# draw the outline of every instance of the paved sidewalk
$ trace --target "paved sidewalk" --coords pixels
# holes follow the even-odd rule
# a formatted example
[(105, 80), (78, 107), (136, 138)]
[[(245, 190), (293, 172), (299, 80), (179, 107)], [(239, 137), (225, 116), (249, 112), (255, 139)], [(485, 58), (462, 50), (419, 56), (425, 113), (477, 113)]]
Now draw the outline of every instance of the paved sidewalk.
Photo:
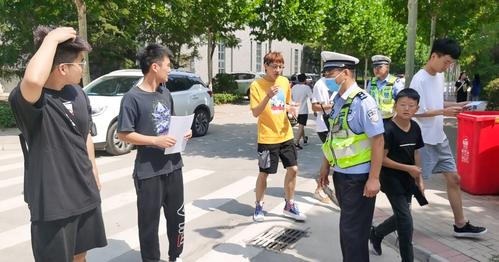
[[(476, 225), (488, 227), (488, 233), (480, 239), (460, 239), (453, 237), (453, 217), (446, 191), (446, 182), (441, 174), (436, 174), (425, 183), (426, 195), (430, 204), (422, 209), (414, 199), (412, 207), (412, 211), (414, 223), (414, 232), (413, 241), (415, 249), (415, 257), (422, 261), (478, 261), (495, 262), (499, 261), (499, 196), (477, 196), (463, 192), (463, 205), (466, 218)], [(374, 222), (376, 225), (392, 214), (391, 207), (385, 195), (380, 193), (377, 200)], [(456, 139), (456, 119), (449, 118), (445, 120), (446, 124), (445, 130), (454, 152)], [(395, 237), (393, 233), (386, 241), (395, 245)]]

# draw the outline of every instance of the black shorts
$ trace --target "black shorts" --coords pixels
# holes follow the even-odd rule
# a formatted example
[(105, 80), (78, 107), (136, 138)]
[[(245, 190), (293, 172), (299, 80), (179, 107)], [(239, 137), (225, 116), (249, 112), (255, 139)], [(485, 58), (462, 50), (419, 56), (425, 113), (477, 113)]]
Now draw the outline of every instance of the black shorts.
[(298, 124), (305, 126), (306, 126), (306, 125), (308, 118), (308, 114), (299, 114), (297, 120)]
[(36, 221), (31, 223), (31, 234), (32, 248), (35, 261), (66, 262), (72, 262), (74, 255), (84, 252), (97, 247), (103, 247), (107, 245), (107, 241), (100, 206), (85, 213), (67, 218), (51, 221)]
[(295, 145), (293, 139), (277, 144), (258, 144), (258, 157), (259, 171), (265, 173), (269, 174), (273, 174), (277, 172), (278, 164), (280, 158), (283, 164), (284, 168), (297, 165), (297, 153)]

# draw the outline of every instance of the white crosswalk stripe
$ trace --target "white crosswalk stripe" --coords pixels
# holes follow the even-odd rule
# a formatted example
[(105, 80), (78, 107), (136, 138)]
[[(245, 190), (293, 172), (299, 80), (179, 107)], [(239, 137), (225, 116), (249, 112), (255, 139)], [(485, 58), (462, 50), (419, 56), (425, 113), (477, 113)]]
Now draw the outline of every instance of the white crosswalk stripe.
[[(201, 203), (198, 207), (191, 202), (185, 205), (185, 211), (186, 215), (185, 224), (204, 215), (212, 211), (212, 209), (217, 208), (246, 193), (253, 188), (254, 177), (244, 177), (236, 182), (226, 186), (221, 189), (202, 197), (197, 200), (207, 200), (205, 201), (199, 201)], [(139, 247), (138, 231), (138, 227), (136, 226), (131, 228), (108, 237), (109, 239), (120, 240), (126, 243), (128, 245), (110, 245), (104, 249), (98, 249), (90, 251), (88, 255), (88, 261), (109, 261), (131, 250), (129, 248), (136, 249)], [(165, 219), (160, 219), (159, 234), (163, 236), (166, 232), (166, 228)]]
[(0, 161), (12, 159), (22, 157), (22, 153), (20, 152), (10, 152), (9, 154), (5, 153), (5, 155), (0, 156)]
[[(251, 259), (260, 253), (262, 249), (247, 245), (249, 238), (253, 237), (264, 231), (274, 225), (283, 225), (283, 223), (288, 226), (292, 224), (292, 220), (283, 218), (279, 219), (274, 219), (273, 221), (264, 223), (255, 223), (249, 226), (225, 242), (220, 244), (214, 249), (197, 260), (198, 262), (211, 261), (251, 261)], [(303, 197), (297, 196), (295, 200), (298, 204), (301, 212), (305, 213), (314, 206), (311, 203), (318, 203), (318, 201), (309, 197)], [(268, 213), (281, 214), (283, 209), (283, 205), (278, 205)], [(231, 252), (229, 251), (235, 247), (237, 247), (238, 252)], [(221, 252), (220, 250), (224, 250), (226, 252)]]
[[(0, 233), (0, 250), (17, 245), (18, 244), (30, 240), (30, 224), (24, 224), (13, 229)], [(132, 203), (136, 202), (136, 194), (134, 189), (133, 189), (126, 192), (117, 194), (102, 200), (102, 213), (110, 212)], [(104, 184), (123, 177), (131, 176), (132, 169), (131, 167), (127, 167), (110, 172), (101, 174), (101, 182)], [(213, 173), (214, 171), (198, 169), (194, 169), (184, 173), (184, 183), (188, 183), (195, 180), (205, 177)], [(12, 206), (18, 207), (25, 205), (21, 195), (19, 201), (18, 197), (9, 199), (11, 207), (8, 202), (1, 201), (0, 204), (0, 213), (3, 207), (6, 210), (13, 209)], [(16, 203), (21, 200), (21, 203)]]
[[(104, 220), (106, 224), (106, 231), (113, 233), (107, 235), (110, 244), (104, 248), (89, 250), (86, 261), (114, 261), (135, 254), (139, 249), (138, 226), (134, 223), (128, 224), (118, 223), (113, 219), (117, 214), (136, 217), (136, 195), (132, 177), (133, 167), (127, 155), (119, 157), (106, 157), (97, 159), (99, 167), (106, 164), (115, 163), (113, 165), (121, 168), (101, 173), (101, 181), (103, 189), (102, 210)], [(202, 220), (195, 220), (218, 210), (223, 206), (228, 206), (239, 198), (253, 191), (256, 177), (251, 175), (233, 178), (210, 191), (206, 191), (203, 196), (198, 197), (185, 204), (186, 218), (186, 223), (197, 223)], [(19, 220), (9, 221), (17, 226), (10, 227), (0, 221), (0, 226), (5, 229), (0, 234), (0, 253), (9, 250), (27, 253), (28, 262), (31, 256), (31, 250), (19, 249), (30, 245), (30, 224), (27, 216)], [(13, 159), (11, 163), (0, 168), (0, 174), (6, 169), (11, 170), (19, 168), (17, 176), (0, 180), (0, 189), (10, 189), (6, 192), (12, 192), (12, 187), (20, 189), (23, 181), (22, 169), (23, 165), (22, 155), (17, 154), (17, 156), (3, 157), (4, 160)], [(209, 177), (215, 171), (203, 169), (192, 169), (187, 171), (184, 170), (183, 178), (186, 189), (199, 187), (206, 183), (213, 187), (213, 179)], [(8, 216), (14, 209), (22, 207), (26, 209), (26, 204), (23, 199), (23, 195), (11, 195), (0, 199), (0, 218)], [(166, 239), (166, 220), (161, 216), (159, 231), (160, 239)], [(205, 254), (202, 258), (227, 258), (214, 250)], [(234, 237), (229, 239), (226, 243), (239, 243), (242, 236), (238, 233)], [(253, 250), (248, 246), (248, 258), (255, 256), (260, 250)], [(270, 212), (282, 213), (282, 204), (278, 206)], [(307, 205), (301, 204), (302, 211), (306, 211)], [(236, 261), (234, 256), (227, 259)], [(205, 259), (201, 259), (198, 261), (211, 261)], [(28, 214), (27, 210), (19, 209)], [(128, 182), (120, 179), (128, 179)], [(272, 178), (268, 178), (269, 183)]]

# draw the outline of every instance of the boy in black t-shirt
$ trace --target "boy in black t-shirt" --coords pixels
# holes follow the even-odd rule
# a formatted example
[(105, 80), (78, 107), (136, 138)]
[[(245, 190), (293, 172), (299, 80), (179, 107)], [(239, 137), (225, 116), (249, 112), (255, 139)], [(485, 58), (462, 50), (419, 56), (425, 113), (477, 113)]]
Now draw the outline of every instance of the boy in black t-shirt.
[(58, 262), (85, 261), (86, 251), (98, 247), (104, 247), (107, 243), (100, 207), (101, 201), (99, 193), (100, 184), (95, 161), (93, 141), (90, 134), (91, 126), (91, 111), (89, 101), (79, 85), (86, 62), (83, 59), (84, 53), (91, 50), (90, 45), (76, 34), (75, 30), (70, 27), (49, 28), (40, 26), (34, 31), (35, 45), (39, 48), (27, 65), (24, 76), (19, 85), (10, 93), (9, 100), (17, 125), (26, 141), (28, 151), (25, 155), (24, 197), (30, 210), (32, 251), (36, 261)]
[[(164, 154), (164, 149), (174, 146), (177, 142), (174, 137), (168, 135), (170, 124), (171, 116), (175, 115), (172, 96), (164, 84), (169, 79), (171, 50), (155, 43), (144, 48), (138, 55), (139, 64), (144, 75), (144, 80), (125, 94), (121, 102), (120, 111), (118, 118), (118, 138), (138, 146), (133, 175), (137, 196), (138, 222), (141, 257), (143, 261), (160, 261), (160, 254), (158, 232), (161, 207), (163, 207), (167, 223), (167, 232), (169, 243), (169, 261), (176, 261), (183, 251), (184, 237), (184, 199), (183, 188), (182, 161), (180, 153)], [(189, 139), (192, 135), (190, 129), (183, 139)]]
[(394, 214), (376, 227), (372, 227), (370, 235), (370, 240), (374, 250), (380, 256), (382, 252), (381, 247), (381, 242), (384, 237), (392, 232), (397, 231), (399, 239), (399, 248), (402, 261), (414, 261), (412, 242), (413, 224), (410, 208), (412, 196), (417, 189), (423, 194), (424, 188), (418, 149), (422, 148), (424, 145), (419, 125), (411, 119), (418, 110), (419, 95), (414, 89), (404, 89), (396, 95), (394, 108), (395, 116), (389, 121), (385, 122), (385, 131), (384, 135), (385, 143), (385, 155), (383, 161), (383, 165), (380, 177), (381, 190), (387, 195), (393, 210)]

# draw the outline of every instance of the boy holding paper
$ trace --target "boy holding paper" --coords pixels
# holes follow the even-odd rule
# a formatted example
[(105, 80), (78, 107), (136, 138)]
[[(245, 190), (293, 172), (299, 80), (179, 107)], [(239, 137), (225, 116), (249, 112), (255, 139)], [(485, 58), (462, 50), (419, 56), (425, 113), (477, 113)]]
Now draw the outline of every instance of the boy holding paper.
[[(171, 51), (167, 48), (156, 44), (151, 44), (139, 52), (138, 57), (139, 63), (144, 76), (144, 80), (125, 94), (121, 102), (120, 112), (118, 118), (118, 139), (138, 146), (133, 175), (137, 196), (138, 221), (141, 256), (143, 261), (160, 261), (158, 230), (161, 207), (165, 207), (165, 215), (167, 222), (167, 231), (169, 243), (169, 261), (176, 261), (183, 249), (184, 237), (184, 220), (185, 222), (182, 168), (183, 164), (180, 153), (164, 154), (165, 149), (174, 146), (178, 141), (169, 134), (171, 116), (175, 115), (172, 96), (163, 84), (169, 79)], [(184, 139), (188, 139), (193, 135), (190, 130), (185, 134)]]

